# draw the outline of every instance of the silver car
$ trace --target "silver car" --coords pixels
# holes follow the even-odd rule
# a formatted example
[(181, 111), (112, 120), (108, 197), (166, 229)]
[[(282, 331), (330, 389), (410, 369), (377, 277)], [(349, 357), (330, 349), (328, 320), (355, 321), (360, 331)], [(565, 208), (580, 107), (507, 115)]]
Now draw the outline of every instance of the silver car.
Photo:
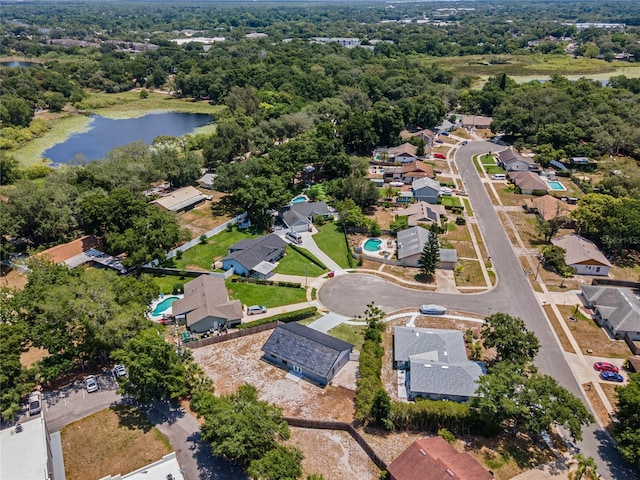
[(98, 391), (99, 387), (95, 376), (91, 375), (86, 377), (85, 377), (84, 381), (87, 392), (90, 393)]

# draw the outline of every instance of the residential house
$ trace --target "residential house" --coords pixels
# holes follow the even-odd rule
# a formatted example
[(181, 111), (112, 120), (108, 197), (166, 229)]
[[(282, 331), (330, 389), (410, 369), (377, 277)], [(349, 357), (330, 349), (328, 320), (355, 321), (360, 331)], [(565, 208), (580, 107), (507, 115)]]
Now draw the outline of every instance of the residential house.
[(292, 370), (325, 387), (347, 362), (354, 346), (341, 340), (303, 325), (293, 322), (278, 325), (262, 348), (264, 359), (283, 368)]
[(483, 363), (468, 360), (462, 332), (458, 330), (447, 330), (424, 328), (396, 326), (394, 330), (394, 367), (403, 370), (408, 370), (406, 387), (408, 395), (413, 398), (420, 397), (430, 398), (436, 400), (444, 399), (459, 402), (463, 402), (477, 396), (477, 380), (486, 373)]
[(498, 153), (498, 164), (503, 168), (509, 172), (518, 171), (539, 171), (541, 166), (532, 160), (532, 158), (523, 156), (518, 152), (510, 148), (502, 151)]
[(400, 137), (407, 140), (417, 137), (423, 141), (426, 147), (431, 147), (433, 144), (436, 134), (436, 133), (431, 130), (427, 129), (423, 129), (415, 132), (411, 132), (407, 130), (400, 131)]
[(172, 305), (173, 316), (185, 315), (186, 325), (191, 332), (200, 333), (218, 329), (224, 326), (231, 327), (240, 323), (243, 316), (242, 305), (239, 300), (229, 300), (227, 290), (224, 279), (204, 274), (190, 281), (184, 285), (184, 298), (174, 301)]
[(440, 194), (441, 187), (439, 182), (437, 180), (427, 177), (423, 177), (412, 182), (413, 196), (417, 201), (424, 201), (434, 205), (438, 203), (438, 198)]
[(71, 269), (84, 265), (99, 268), (108, 268), (116, 271), (119, 273), (124, 273), (125, 269), (122, 264), (120, 258), (105, 254), (101, 251), (102, 245), (101, 239), (93, 235), (87, 235), (73, 241), (50, 248), (38, 253), (36, 256), (42, 258), (47, 258), (57, 264), (64, 264)]
[(283, 208), (280, 213), (280, 217), (287, 228), (293, 231), (300, 232), (312, 231), (314, 217), (321, 216), (326, 219), (331, 217), (332, 215), (327, 205), (323, 200), (319, 202), (300, 202), (289, 205)]
[(196, 187), (188, 186), (177, 189), (150, 202), (150, 204), (154, 204), (159, 206), (168, 211), (177, 212), (185, 211), (193, 208), (206, 200), (211, 200), (210, 196), (205, 195), (195, 188)]
[(407, 216), (408, 224), (411, 228), (412, 227), (422, 224), (430, 224), (434, 223), (439, 226), (441, 226), (441, 219), (446, 216), (446, 208), (441, 205), (433, 205), (426, 202), (420, 201), (406, 207), (395, 212), (398, 216)]
[(551, 243), (566, 250), (565, 260), (567, 265), (576, 269), (577, 274), (585, 275), (608, 276), (610, 269), (612, 265), (594, 243), (576, 234), (570, 234), (558, 238), (552, 239)]
[(510, 179), (519, 190), (521, 194), (532, 194), (535, 192), (548, 192), (549, 188), (546, 181), (536, 173), (529, 171), (512, 171), (508, 174)]
[(493, 480), (494, 476), (486, 470), (467, 452), (459, 452), (441, 437), (438, 436), (415, 441), (396, 458), (387, 468), (392, 480), (453, 480)]
[(422, 161), (417, 160), (412, 162), (404, 163), (402, 165), (394, 166), (385, 166), (384, 171), (383, 178), (385, 182), (400, 181), (407, 184), (411, 184), (414, 180), (425, 177), (434, 178), (435, 176), (431, 165)]
[(409, 162), (413, 162), (418, 159), (417, 150), (417, 146), (407, 142), (398, 146), (389, 148), (385, 147), (379, 147), (374, 150), (373, 155), (373, 161), (402, 163)]
[(310, 40), (313, 43), (324, 43), (322, 44), (336, 43), (345, 48), (353, 48), (357, 47), (361, 45), (361, 41), (359, 38), (337, 37), (311, 37)]
[(443, 120), (441, 124), (434, 128), (434, 130), (438, 133), (447, 132), (451, 131), (455, 128), (455, 124), (447, 120)]
[(598, 324), (606, 329), (613, 338), (624, 338), (627, 334), (633, 341), (640, 341), (640, 300), (633, 290), (626, 288), (591, 286), (580, 286), (582, 294), (586, 301), (587, 305), (595, 311), (594, 318)]
[[(419, 263), (424, 247), (428, 240), (432, 232), (420, 226), (416, 226), (397, 232), (397, 256), (401, 265), (418, 267)], [(439, 268), (448, 269), (455, 268), (455, 263), (457, 263), (457, 252), (453, 249), (440, 249), (440, 259)]]
[(525, 199), (524, 204), (524, 209), (529, 213), (533, 213), (537, 215), (542, 219), (546, 221), (550, 221), (554, 220), (560, 225), (565, 228), (574, 228), (575, 222), (571, 217), (571, 212), (577, 208), (577, 205), (568, 203), (549, 195), (537, 197), (530, 199)]
[(214, 183), (217, 176), (216, 174), (210, 173), (205, 173), (198, 181), (199, 186), (206, 189), (213, 190), (214, 188)]
[[(42, 411), (37, 417), (20, 423), (12, 427), (0, 430), (0, 479), (24, 479), (55, 480), (54, 473), (54, 452), (51, 445), (51, 438), (44, 419)], [(62, 462), (62, 458), (56, 458), (56, 462)], [(60, 457), (62, 453), (60, 448)]]
[(489, 129), (491, 126), (493, 120), (492, 117), (481, 116), (473, 115), (462, 115), (462, 124), (464, 128)]
[(286, 249), (286, 242), (276, 234), (270, 234), (254, 239), (245, 239), (231, 246), (228, 250), (228, 255), (222, 259), (223, 269), (228, 270), (233, 268), (235, 273), (242, 276), (252, 276), (260, 278), (266, 278), (273, 270), (276, 266), (275, 262), (281, 258), (285, 253)]
[(142, 467), (132, 472), (122, 475), (119, 474), (103, 476), (100, 480), (184, 480), (183, 469), (178, 462), (175, 451), (165, 455), (162, 459)]

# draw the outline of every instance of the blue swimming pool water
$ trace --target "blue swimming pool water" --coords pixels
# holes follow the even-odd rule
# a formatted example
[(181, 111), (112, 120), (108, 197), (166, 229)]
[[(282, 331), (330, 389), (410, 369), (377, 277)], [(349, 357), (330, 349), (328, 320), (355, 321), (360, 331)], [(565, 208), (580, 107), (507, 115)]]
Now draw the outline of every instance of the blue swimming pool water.
[(179, 297), (167, 297), (157, 304), (152, 313), (152, 316), (158, 316), (162, 314), (164, 312), (171, 306), (173, 302), (179, 299)]
[(365, 243), (363, 247), (365, 251), (372, 252), (376, 252), (378, 251), (381, 244), (382, 244), (382, 240), (375, 238), (369, 238)]
[(566, 189), (562, 183), (558, 181), (548, 181), (548, 184), (551, 190), (557, 190), (562, 191), (566, 190)]
[(294, 198), (291, 201), (292, 204), (298, 203), (302, 203), (307, 201), (309, 199), (305, 196), (298, 196)]

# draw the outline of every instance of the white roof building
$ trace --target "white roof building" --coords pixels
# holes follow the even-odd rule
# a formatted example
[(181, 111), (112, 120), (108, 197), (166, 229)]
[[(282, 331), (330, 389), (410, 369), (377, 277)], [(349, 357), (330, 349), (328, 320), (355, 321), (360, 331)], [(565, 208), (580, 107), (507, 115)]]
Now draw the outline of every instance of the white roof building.
[(39, 417), (0, 431), (0, 478), (4, 480), (54, 480), (53, 465), (49, 434), (42, 413)]

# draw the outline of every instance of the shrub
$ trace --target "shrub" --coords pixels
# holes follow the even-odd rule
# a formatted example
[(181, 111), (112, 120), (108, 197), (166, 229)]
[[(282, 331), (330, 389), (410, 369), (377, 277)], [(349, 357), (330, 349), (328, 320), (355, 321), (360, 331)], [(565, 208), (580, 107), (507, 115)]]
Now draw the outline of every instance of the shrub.
[(442, 428), (437, 431), (438, 436), (442, 437), (447, 443), (451, 444), (455, 442), (455, 437), (450, 431), (445, 428)]
[(182, 294), (183, 292), (183, 284), (181, 283), (175, 283), (172, 288), (172, 294)]
[(177, 260), (181, 260), (182, 259), (184, 254), (183, 250), (178, 250), (176, 253), (176, 258)]
[(265, 285), (282, 287), (289, 288), (302, 288), (301, 284), (297, 282), (277, 281), (273, 281), (264, 279), (260, 279), (251, 277), (235, 277), (230, 280), (234, 283), (248, 283), (260, 285)]
[(236, 327), (239, 329), (244, 329), (274, 322), (279, 321), (283, 323), (286, 323), (303, 320), (315, 316), (317, 313), (317, 307), (309, 307), (304, 309), (280, 314), (267, 318), (241, 324)]
[(202, 234), (199, 239), (200, 240), (200, 244), (207, 244), (208, 240), (207, 236), (204, 234)]
[(323, 263), (314, 256), (308, 251), (293, 244), (289, 244), (290, 247), (295, 251), (299, 253), (307, 259), (309, 260), (316, 265), (325, 270), (329, 270), (328, 269), (324, 263)]
[(461, 216), (457, 216), (455, 221), (456, 225), (465, 225), (466, 223), (466, 222), (465, 218)]

